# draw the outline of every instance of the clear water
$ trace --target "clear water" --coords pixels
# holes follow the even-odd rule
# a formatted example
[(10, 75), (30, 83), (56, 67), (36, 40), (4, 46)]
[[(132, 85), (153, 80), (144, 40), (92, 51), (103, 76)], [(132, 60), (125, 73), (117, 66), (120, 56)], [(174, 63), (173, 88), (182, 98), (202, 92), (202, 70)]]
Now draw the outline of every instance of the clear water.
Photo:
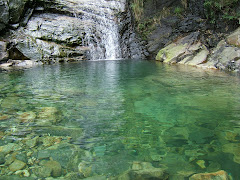
[[(89, 163), (92, 168), (90, 176), (98, 175), (115, 176), (129, 169), (133, 161), (151, 162), (154, 167), (167, 167), (166, 171), (170, 174), (170, 179), (175, 179), (195, 173), (206, 172), (213, 172), (221, 169), (227, 171), (235, 179), (240, 179), (239, 171), (240, 167), (240, 152), (238, 148), (240, 144), (240, 78), (217, 71), (205, 70), (182, 66), (168, 66), (154, 61), (116, 60), (114, 61), (90, 61), (67, 64), (60, 64), (36, 67), (31, 69), (0, 73), (0, 120), (4, 115), (9, 117), (0, 121), (0, 132), (13, 132), (9, 137), (14, 143), (30, 134), (40, 134), (48, 133), (54, 136), (72, 136), (71, 144), (90, 153)], [(43, 119), (35, 117), (27, 122), (19, 121), (19, 116), (25, 112), (41, 113), (43, 107), (54, 107), (58, 114), (51, 125), (38, 123)], [(58, 127), (81, 129), (83, 133), (77, 133), (55, 130)], [(202, 161), (204, 165), (200, 165)]]

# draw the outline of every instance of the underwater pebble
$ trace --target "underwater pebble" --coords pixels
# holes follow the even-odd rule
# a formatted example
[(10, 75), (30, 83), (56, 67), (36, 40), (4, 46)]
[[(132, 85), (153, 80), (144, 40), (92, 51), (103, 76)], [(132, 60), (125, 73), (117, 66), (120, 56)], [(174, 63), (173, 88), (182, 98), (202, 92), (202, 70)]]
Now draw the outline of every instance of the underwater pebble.
[(89, 163), (82, 161), (84, 162), (79, 163), (78, 168), (79, 172), (83, 174), (85, 178), (86, 177), (89, 177), (91, 173), (92, 169), (92, 166), (89, 165)]
[(195, 174), (188, 179), (191, 180), (216, 180), (214, 179), (219, 180), (229, 180), (230, 178), (227, 173), (228, 172), (226, 172), (222, 170), (219, 171), (211, 173), (203, 173)]
[(14, 173), (14, 174), (26, 177), (30, 177), (30, 174), (28, 170), (19, 170)]
[(27, 164), (22, 161), (16, 159), (9, 167), (9, 170), (13, 172), (15, 172), (15, 171), (23, 169), (26, 165)]
[(52, 176), (54, 177), (58, 177), (62, 175), (62, 168), (60, 163), (56, 161), (48, 161), (43, 165), (46, 167), (52, 170)]
[(196, 163), (197, 165), (203, 169), (205, 169), (206, 168), (205, 163), (205, 161), (203, 160), (198, 160)]

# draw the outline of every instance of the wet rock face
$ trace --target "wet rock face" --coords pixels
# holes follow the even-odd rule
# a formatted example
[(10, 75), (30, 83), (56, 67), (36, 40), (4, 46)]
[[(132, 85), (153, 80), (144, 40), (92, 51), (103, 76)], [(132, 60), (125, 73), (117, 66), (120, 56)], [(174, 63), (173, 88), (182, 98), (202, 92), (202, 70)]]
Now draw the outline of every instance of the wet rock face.
[(5, 30), (6, 27), (13, 25), (12, 27), (15, 28), (19, 26), (19, 24), (18, 24), (24, 16), (25, 15), (27, 16), (28, 11), (26, 11), (27, 5), (31, 5), (33, 2), (33, 0), (1, 0), (0, 3), (0, 12), (1, 10), (0, 19), (0, 31)]
[(80, 60), (87, 59), (88, 53), (88, 48), (84, 47), (81, 47), (81, 42), (83, 38), (84, 34), (83, 27), (83, 23), (76, 18), (71, 17), (63, 15), (59, 15), (47, 13), (42, 14), (33, 16), (26, 27), (21, 29), (16, 33), (17, 41), (17, 49), (30, 59), (35, 60), (39, 60), (43, 59), (48, 60), (51, 58), (55, 59), (59, 58), (59, 60), (66, 58), (72, 59), (76, 57)]
[(9, 21), (9, 7), (7, 3), (7, 1), (0, 1), (0, 12), (1, 10), (0, 19), (0, 31), (1, 31), (5, 28)]
[[(86, 60), (97, 56), (92, 55), (95, 51), (100, 54), (97, 58), (103, 59), (112, 54), (112, 51), (107, 51), (112, 47), (108, 45), (102, 40), (106, 37), (108, 41), (113, 41), (113, 45), (119, 43), (119, 47), (114, 48), (119, 51), (115, 58), (144, 58), (146, 53), (140, 44), (141, 44), (134, 32), (132, 21), (127, 2), (125, 0), (115, 1), (97, 0), (99, 1), (77, 1), (56, 0), (52, 1), (46, 0), (38, 0), (35, 9), (31, 18), (25, 27), (18, 29), (14, 34), (16, 47), (27, 59), (36, 60), (42, 60), (54, 62), (57, 61), (80, 60)], [(116, 23), (115, 30), (119, 39), (116, 40), (109, 37), (109, 34), (113, 34), (112, 30), (107, 30), (114, 27), (104, 24), (108, 21), (112, 24)], [(18, 20), (13, 18), (15, 23)]]

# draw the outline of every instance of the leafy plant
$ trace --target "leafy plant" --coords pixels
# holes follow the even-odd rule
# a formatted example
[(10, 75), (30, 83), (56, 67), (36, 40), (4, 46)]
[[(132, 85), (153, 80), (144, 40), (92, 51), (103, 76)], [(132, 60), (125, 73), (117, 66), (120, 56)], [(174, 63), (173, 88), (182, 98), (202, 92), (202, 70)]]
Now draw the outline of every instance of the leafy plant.
[(183, 13), (184, 9), (180, 7), (175, 7), (174, 12), (174, 13), (179, 16)]
[(133, 0), (132, 4), (131, 2), (131, 7), (134, 13), (134, 15), (137, 21), (139, 21), (141, 18), (143, 14), (143, 1), (145, 0)]
[(228, 20), (236, 20), (240, 18), (240, 13), (235, 10), (234, 8), (236, 4), (237, 4), (239, 0), (205, 0), (204, 6), (206, 11), (206, 15), (208, 19), (209, 19), (211, 23), (216, 23), (216, 20), (220, 17), (221, 17)]

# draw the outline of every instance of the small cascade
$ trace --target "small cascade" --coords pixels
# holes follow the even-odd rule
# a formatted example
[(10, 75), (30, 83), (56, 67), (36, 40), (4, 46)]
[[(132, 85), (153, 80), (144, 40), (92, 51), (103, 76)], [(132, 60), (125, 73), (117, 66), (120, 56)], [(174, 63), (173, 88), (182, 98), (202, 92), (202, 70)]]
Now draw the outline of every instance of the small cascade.
[(83, 40), (83, 45), (90, 47), (90, 53), (91, 59), (95, 60), (102, 59), (112, 60), (117, 59), (121, 59), (122, 57), (119, 38), (119, 31), (117, 21), (117, 14), (123, 12), (125, 8), (125, 0), (117, 0), (113, 1), (101, 0), (88, 0), (84, 2), (83, 13), (78, 17), (84, 22), (85, 26), (85, 36)]

